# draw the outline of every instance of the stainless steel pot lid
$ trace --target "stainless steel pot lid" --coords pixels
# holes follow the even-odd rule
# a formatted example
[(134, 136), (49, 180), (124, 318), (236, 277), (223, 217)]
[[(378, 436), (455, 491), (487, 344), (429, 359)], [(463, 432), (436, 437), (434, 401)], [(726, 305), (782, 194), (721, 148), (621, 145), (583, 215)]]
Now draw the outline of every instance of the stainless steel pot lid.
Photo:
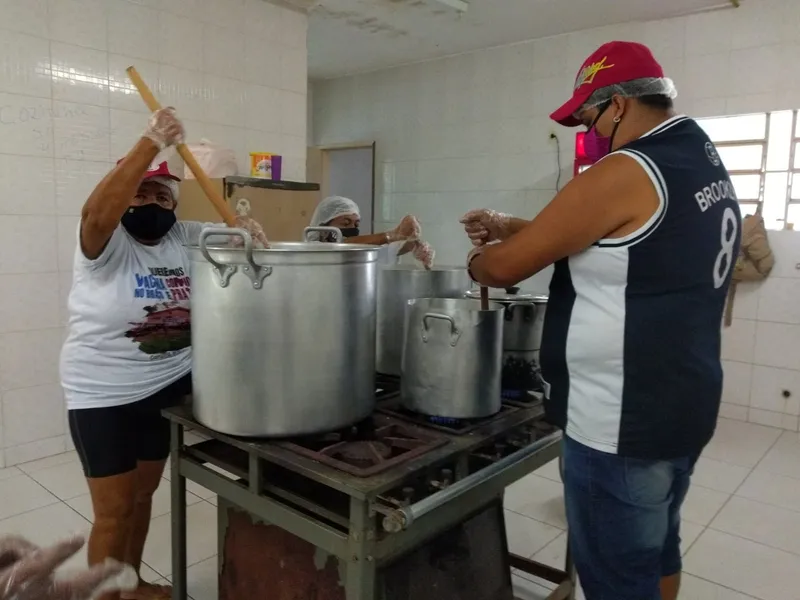
[[(520, 294), (518, 286), (504, 289), (489, 288), (489, 300), (502, 303), (523, 302), (529, 302), (535, 304), (546, 304), (549, 296), (545, 295), (528, 294), (526, 293)], [(465, 296), (471, 299), (480, 299), (480, 289), (474, 289), (466, 292)]]

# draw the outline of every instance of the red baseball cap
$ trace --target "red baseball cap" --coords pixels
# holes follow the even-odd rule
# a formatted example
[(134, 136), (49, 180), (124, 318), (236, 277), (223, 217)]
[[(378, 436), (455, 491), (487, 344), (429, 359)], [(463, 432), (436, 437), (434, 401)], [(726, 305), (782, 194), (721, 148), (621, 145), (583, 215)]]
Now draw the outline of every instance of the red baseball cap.
[[(181, 179), (170, 172), (168, 167), (168, 163), (166, 161), (158, 164), (151, 164), (141, 179), (144, 180), (156, 177), (163, 177), (180, 183)], [(125, 158), (118, 160), (116, 164), (120, 164)]]
[(573, 116), (596, 90), (612, 85), (643, 78), (664, 78), (663, 68), (656, 60), (649, 48), (642, 44), (633, 42), (613, 41), (601, 46), (585, 60), (578, 73), (572, 97), (558, 109), (550, 115), (551, 119), (566, 127), (573, 127), (582, 124)]

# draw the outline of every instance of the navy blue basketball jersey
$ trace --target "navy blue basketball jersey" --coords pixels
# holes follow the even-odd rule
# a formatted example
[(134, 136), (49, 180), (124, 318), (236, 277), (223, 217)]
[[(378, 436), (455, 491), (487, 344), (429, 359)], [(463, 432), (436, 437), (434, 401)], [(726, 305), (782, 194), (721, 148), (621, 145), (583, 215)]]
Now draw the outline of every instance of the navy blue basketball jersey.
[(658, 209), (642, 228), (622, 238), (600, 240), (584, 251), (557, 262), (551, 284), (541, 350), (541, 364), (547, 392), (545, 404), (548, 417), (575, 440), (597, 450), (634, 458), (665, 459), (698, 454), (714, 433), (721, 398), (722, 372), (720, 357), (721, 325), (727, 294), (741, 239), (741, 214), (731, 180), (711, 140), (694, 120), (678, 115), (615, 152), (633, 158), (649, 176), (660, 200)]

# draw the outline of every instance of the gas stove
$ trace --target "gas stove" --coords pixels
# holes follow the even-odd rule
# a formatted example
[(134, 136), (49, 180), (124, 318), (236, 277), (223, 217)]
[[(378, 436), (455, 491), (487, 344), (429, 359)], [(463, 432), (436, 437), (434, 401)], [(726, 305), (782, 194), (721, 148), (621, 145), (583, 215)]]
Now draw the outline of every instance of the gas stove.
[[(379, 377), (376, 387), (377, 410), (372, 416), (355, 426), (327, 434), (283, 440), (237, 438), (206, 429), (195, 420), (188, 405), (163, 411), (172, 426), (173, 573), (185, 574), (185, 477), (218, 493), (221, 554), (220, 600), (289, 595), (337, 600), (403, 600), (412, 597), (398, 590), (414, 591), (415, 600), (512, 600), (509, 562), (503, 520), (502, 495), (505, 487), (559, 455), (560, 432), (545, 422), (540, 398), (532, 397), (518, 403), (504, 402), (501, 412), (485, 419), (451, 422), (406, 412), (399, 404), (399, 379)], [(184, 428), (195, 430), (209, 439), (189, 447), (182, 443)], [(185, 597), (185, 576), (179, 574), (174, 581), (177, 600)], [(475, 581), (466, 582), (464, 573), (473, 573)], [(332, 570), (327, 557), (334, 557)]]
[(355, 476), (366, 477), (380, 473), (447, 443), (447, 438), (407, 423), (399, 422), (383, 415), (374, 415), (351, 428), (332, 433), (298, 439), (286, 442), (279, 442), (280, 446)]

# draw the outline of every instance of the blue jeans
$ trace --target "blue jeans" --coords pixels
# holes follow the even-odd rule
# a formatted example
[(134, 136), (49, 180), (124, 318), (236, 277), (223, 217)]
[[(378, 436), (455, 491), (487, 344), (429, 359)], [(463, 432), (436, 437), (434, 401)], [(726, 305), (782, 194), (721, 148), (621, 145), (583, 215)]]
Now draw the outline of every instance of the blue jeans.
[(661, 577), (680, 573), (682, 565), (680, 550), (680, 508), (689, 488), (690, 479), (697, 456), (666, 460), (646, 460), (622, 457), (598, 451), (565, 436), (563, 457), (565, 496), (570, 546), (578, 574), (587, 600), (660, 600), (659, 581)]

